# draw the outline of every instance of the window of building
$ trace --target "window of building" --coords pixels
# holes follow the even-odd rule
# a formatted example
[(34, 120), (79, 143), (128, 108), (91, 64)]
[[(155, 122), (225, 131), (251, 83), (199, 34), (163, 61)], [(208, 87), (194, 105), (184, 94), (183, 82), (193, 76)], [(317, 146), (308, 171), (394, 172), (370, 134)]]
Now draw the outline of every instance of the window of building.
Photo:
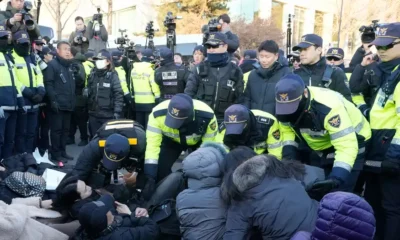
[(273, 1), (272, 3), (271, 16), (272, 21), (278, 29), (282, 29), (283, 27), (283, 3)]
[(136, 19), (137, 15), (136, 9), (135, 7), (132, 7), (124, 9), (115, 12), (115, 17), (113, 20), (113, 30), (114, 28), (117, 33), (119, 29), (123, 30), (125, 29), (127, 30), (126, 34), (130, 35), (134, 32), (139, 32), (139, 30), (143, 31), (142, 29), (138, 29), (138, 27), (143, 25), (137, 24), (132, 24), (133, 22), (137, 23)]
[(295, 14), (293, 21), (293, 38), (292, 36), (293, 45), (295, 45), (299, 43), (303, 34), (304, 34), (304, 30), (305, 12), (305, 8), (295, 7), (295, 11), (294, 16)]
[(316, 35), (323, 36), (324, 17), (324, 13), (319, 11), (316, 11), (315, 14), (314, 28), (314, 32)]

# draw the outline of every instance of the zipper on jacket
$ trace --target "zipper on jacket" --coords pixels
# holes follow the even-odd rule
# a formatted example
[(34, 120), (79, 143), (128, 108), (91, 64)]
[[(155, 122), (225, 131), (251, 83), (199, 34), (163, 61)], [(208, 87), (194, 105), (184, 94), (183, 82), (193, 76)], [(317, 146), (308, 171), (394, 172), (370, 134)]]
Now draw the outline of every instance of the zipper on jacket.
[(96, 94), (96, 104), (98, 101), (98, 93), (99, 87), (99, 83), (97, 83)]
[(214, 105), (213, 110), (216, 111), (217, 100), (218, 96), (219, 84), (219, 68), (217, 68), (217, 83), (215, 97), (214, 101)]

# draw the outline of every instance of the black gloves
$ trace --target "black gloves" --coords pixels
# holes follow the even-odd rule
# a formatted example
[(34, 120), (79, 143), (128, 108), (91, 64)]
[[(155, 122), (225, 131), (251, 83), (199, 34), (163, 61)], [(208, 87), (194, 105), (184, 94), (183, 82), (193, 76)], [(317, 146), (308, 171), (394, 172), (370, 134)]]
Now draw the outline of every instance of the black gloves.
[(43, 97), (39, 94), (35, 94), (32, 98), (31, 100), (35, 103), (41, 103), (43, 99)]
[(400, 175), (400, 164), (398, 163), (394, 160), (388, 159), (386, 159), (382, 162), (381, 167), (381, 174), (389, 176), (393, 176)]
[(311, 198), (316, 200), (319, 201), (327, 194), (333, 190), (337, 189), (339, 187), (340, 183), (340, 181), (334, 178), (330, 178), (325, 180), (316, 182), (308, 189), (307, 188), (307, 192), (310, 197)]
[(142, 191), (142, 197), (147, 201), (149, 201), (155, 191), (156, 187), (156, 185), (155, 180), (151, 177), (148, 176), (147, 179), (146, 183)]
[(59, 111), (59, 107), (57, 102), (53, 101), (52, 103), (51, 101), (51, 107), (52, 111), (54, 111), (56, 113), (60, 112)]

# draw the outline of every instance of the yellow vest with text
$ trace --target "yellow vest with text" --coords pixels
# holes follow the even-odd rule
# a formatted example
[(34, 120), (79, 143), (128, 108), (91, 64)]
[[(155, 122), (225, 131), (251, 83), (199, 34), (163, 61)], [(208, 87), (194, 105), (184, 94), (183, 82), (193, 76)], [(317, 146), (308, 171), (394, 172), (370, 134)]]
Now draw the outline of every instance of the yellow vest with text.
[(120, 80), (121, 87), (123, 91), (124, 96), (130, 94), (127, 83), (126, 78), (126, 73), (123, 67), (121, 66), (115, 68), (116, 71)]
[[(1, 78), (0, 83), (0, 107), (4, 110), (13, 111), (17, 110), (17, 98), (22, 99), (22, 92), (24, 87), (18, 80), (17, 76), (15, 72), (14, 64), (10, 61), (7, 62), (6, 57), (5, 59), (4, 53), (0, 53), (0, 74)], [(11, 76), (12, 73), (12, 78)]]
[(133, 93), (135, 100), (135, 104), (152, 104), (156, 102), (156, 99), (160, 99), (160, 91), (159, 87), (155, 81), (154, 76), (155, 75), (153, 67), (151, 63), (145, 62), (137, 62), (133, 64), (133, 68), (131, 74), (131, 79), (134, 91)]

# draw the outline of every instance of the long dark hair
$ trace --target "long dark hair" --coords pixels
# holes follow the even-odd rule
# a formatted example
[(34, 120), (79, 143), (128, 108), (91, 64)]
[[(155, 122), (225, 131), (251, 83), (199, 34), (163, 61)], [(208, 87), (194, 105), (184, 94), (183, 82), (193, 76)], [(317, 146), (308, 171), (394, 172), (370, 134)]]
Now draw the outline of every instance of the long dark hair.
[(77, 176), (72, 173), (68, 173), (63, 179), (58, 186), (55, 191), (56, 191), (56, 197), (53, 201), (52, 205), (55, 210), (59, 211), (68, 210), (75, 202), (77, 200), (81, 199), (81, 197), (77, 190), (77, 184), (79, 179), (78, 176)]

